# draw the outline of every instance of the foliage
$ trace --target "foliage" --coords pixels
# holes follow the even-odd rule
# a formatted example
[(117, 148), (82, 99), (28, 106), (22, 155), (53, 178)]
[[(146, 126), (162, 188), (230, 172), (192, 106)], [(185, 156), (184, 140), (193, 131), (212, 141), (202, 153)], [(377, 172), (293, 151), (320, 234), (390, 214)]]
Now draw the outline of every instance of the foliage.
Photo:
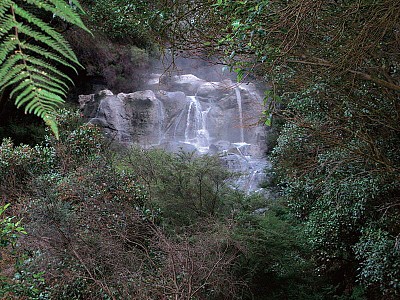
[[(149, 46), (136, 46), (129, 44), (129, 41), (117, 43), (111, 40), (106, 33), (95, 31), (93, 36), (85, 32), (73, 30), (67, 30), (65, 35), (85, 69), (84, 71), (80, 72), (80, 78), (74, 81), (77, 85), (74, 91), (77, 93), (92, 93), (94, 88), (96, 90), (103, 88), (109, 89), (116, 93), (122, 92), (129, 93), (140, 88), (145, 82), (144, 74), (149, 71), (151, 62), (150, 57), (155, 55)], [(94, 25), (86, 22), (91, 29)]]
[(123, 158), (127, 161), (126, 166), (129, 166), (129, 170), (143, 182), (147, 188), (151, 203), (162, 211), (162, 215), (176, 226), (190, 225), (205, 218), (215, 218), (222, 215), (229, 210), (226, 200), (229, 192), (227, 179), (234, 177), (222, 165), (218, 157), (208, 156), (198, 156), (193, 153), (181, 152), (177, 154), (168, 153), (161, 150), (153, 150), (149, 151), (138, 148), (132, 148), (130, 152)]
[[(42, 147), (51, 153), (51, 161), (38, 173), (27, 172), (23, 181), (16, 181), (14, 186), (3, 190), (3, 198), (15, 193), (22, 200), (16, 205), (20, 207), (19, 214), (27, 220), (26, 227), (30, 234), (19, 242), (18, 249), (28, 249), (29, 257), (18, 272), (18, 278), (28, 284), (33, 275), (47, 270), (36, 279), (43, 280), (48, 288), (47, 295), (50, 299), (156, 299), (166, 295), (197, 298), (217, 298), (222, 295), (234, 299), (236, 294), (243, 286), (240, 278), (234, 278), (229, 272), (237, 253), (235, 243), (227, 236), (220, 236), (215, 228), (204, 225), (202, 232), (170, 237), (158, 223), (161, 219), (158, 211), (150, 201), (145, 187), (138, 181), (145, 182), (132, 172), (128, 172), (131, 166), (113, 166), (113, 154), (105, 151), (99, 132), (89, 125), (81, 125), (78, 113), (61, 110), (58, 115), (61, 132), (59, 141), (52, 136), (47, 136), (47, 144)], [(3, 160), (11, 163), (2, 165), (4, 174), (11, 173), (7, 166), (20, 166), (21, 159), (17, 155), (21, 152), (33, 153), (33, 148), (25, 145), (14, 147), (7, 139), (3, 144)], [(47, 162), (43, 154), (38, 155), (38, 161)], [(27, 154), (27, 163), (31, 159)]]
[(19, 184), (23, 183), (26, 179), (47, 171), (54, 166), (54, 149), (37, 145), (33, 147), (26, 145), (14, 146), (13, 142), (9, 139), (4, 139), (0, 147), (0, 173), (1, 177), (0, 182), (0, 191), (12, 190)]
[[(235, 239), (241, 241), (244, 250), (235, 268), (246, 280), (254, 292), (255, 299), (327, 299), (333, 296), (329, 292), (329, 283), (315, 273), (316, 264), (312, 256), (302, 224), (294, 220), (282, 200), (278, 199), (273, 203), (268, 203), (260, 212), (242, 209), (235, 218), (237, 225), (234, 230)], [(247, 199), (250, 203), (253, 199)]]
[[(399, 258), (398, 251), (383, 247), (384, 240), (393, 245), (399, 229), (398, 211), (396, 207), (400, 179), (395, 174), (399, 163), (397, 145), (399, 141), (394, 129), (383, 129), (380, 124), (390, 121), (393, 103), (389, 101), (376, 103), (375, 96), (356, 103), (350, 102), (348, 98), (342, 102), (325, 103), (314, 92), (330, 90), (328, 84), (311, 87), (289, 102), (287, 109), (291, 111), (294, 122), (286, 125), (278, 141), (278, 146), (275, 150), (275, 163), (285, 183), (285, 192), (295, 213), (305, 222), (311, 241), (319, 259), (321, 271), (326, 272), (343, 284), (352, 286), (356, 278), (369, 287), (379, 285), (384, 293), (395, 295), (398, 289), (391, 277), (397, 277), (397, 268), (373, 259), (367, 253), (381, 256), (384, 261), (392, 261), (394, 266)], [(373, 112), (376, 122), (365, 122)], [(369, 235), (373, 232), (380, 232), (381, 241), (375, 239), (379, 236)], [(349, 283), (343, 282), (342, 275), (352, 279)], [(380, 277), (378, 272), (384, 272), (389, 278)], [(361, 112), (356, 107), (363, 107)]]
[[(223, 254), (233, 261), (225, 267), (236, 276), (228, 282), (240, 279), (247, 288), (236, 292), (240, 299), (254, 298), (259, 299), (322, 299), (332, 295), (330, 285), (314, 272), (316, 265), (312, 257), (303, 226), (293, 220), (284, 205), (280, 203), (271, 204), (261, 195), (246, 196), (240, 192), (229, 189), (229, 180), (235, 174), (230, 174), (223, 169), (216, 157), (198, 156), (188, 153), (171, 154), (160, 150), (146, 150), (138, 148), (133, 148), (115, 159), (122, 170), (136, 175), (146, 188), (151, 207), (161, 209), (155, 220), (164, 226), (172, 240), (163, 240), (170, 248), (177, 249), (183, 247), (182, 251), (190, 256), (176, 257), (175, 250), (168, 258), (182, 265), (184, 277), (178, 283), (182, 293), (188, 293), (184, 278), (197, 275), (189, 265), (200, 263), (193, 259), (198, 255), (197, 242), (201, 244), (212, 260), (213, 250), (209, 245), (223, 239), (229, 246)], [(192, 242), (194, 248), (185, 245), (187, 239)], [(209, 264), (211, 261), (203, 261), (202, 264)], [(183, 242), (175, 244), (175, 240)]]
[(56, 29), (48, 25), (36, 10), (48, 12), (70, 23), (87, 30), (76, 10), (83, 11), (77, 0), (70, 1), (71, 6), (63, 0), (39, 1), (26, 0), (20, 3), (10, 0), (3, 0), (0, 5), (0, 42), (2, 46), (0, 53), (0, 91), (3, 92), (5, 88), (10, 88), (10, 97), (14, 97), (17, 107), (25, 106), (25, 113), (33, 113), (42, 118), (51, 128), (57, 137), (58, 133), (54, 116), (55, 107), (63, 102), (62, 98), (66, 96), (68, 85), (64, 82), (73, 81), (53, 64), (58, 64), (70, 68), (75, 69), (72, 64), (79, 64), (77, 58), (64, 38)]
[(400, 17), (399, 2), (394, 0), (364, 1), (316, 1), (306, 0), (284, 1), (235, 1), (227, 0), (205, 1), (171, 1), (158, 1), (160, 10), (165, 7), (160, 31), (174, 51), (188, 51), (186, 55), (206, 57), (216, 56), (238, 73), (238, 78), (245, 80), (248, 71), (260, 75), (270, 83), (271, 89), (267, 96), (267, 117), (272, 113), (278, 114), (286, 121), (274, 153), (275, 172), (279, 174), (283, 191), (292, 211), (304, 224), (321, 273), (327, 275), (337, 287), (336, 292), (344, 297), (357, 297), (365, 291), (365, 297), (372, 299), (389, 299), (398, 297), (399, 289), (393, 278), (397, 278), (399, 219), (399, 114), (400, 68), (398, 24)]
[(355, 251), (357, 259), (361, 261), (361, 265), (359, 277), (360, 281), (368, 285), (378, 284), (383, 291), (390, 293), (391, 290), (398, 290), (399, 280), (400, 275), (399, 272), (400, 257), (398, 254), (399, 249), (398, 240), (387, 232), (379, 228), (374, 227), (364, 229), (361, 239), (355, 246)]
[(1, 215), (3, 215), (5, 211), (10, 205), (11, 204), (7, 204), (5, 205), (0, 207), (0, 216), (3, 216), (2, 217), (0, 224), (1, 228), (0, 237), (0, 245), (2, 248), (6, 247), (10, 245), (13, 247), (15, 247), (18, 237), (21, 234), (26, 234), (23, 227), (21, 226), (20, 225), (20, 221), (15, 222), (13, 221), (14, 217), (6, 217)]
[(114, 0), (110, 1), (104, 0), (99, 0), (95, 1), (89, 0), (82, 1), (83, 5), (87, 7), (88, 15), (88, 23), (90, 24), (94, 31), (100, 31), (108, 36), (113, 40), (124, 44), (128, 43), (140, 46), (148, 46), (150, 36), (149, 35), (149, 21), (152, 15), (151, 4), (149, 1), (137, 0)]
[[(42, 152), (36, 154), (45, 167), (36, 172), (26, 172), (23, 181), (16, 181), (14, 187), (1, 191), (6, 198), (17, 190), (22, 202), (16, 204), (30, 234), (18, 242), (17, 249), (28, 249), (28, 255), (18, 268), (17, 283), (32, 289), (31, 299), (100, 299), (156, 299), (168, 296), (184, 299), (248, 299), (253, 294), (260, 295), (267, 290), (272, 295), (282, 295), (281, 288), (289, 286), (291, 292), (310, 290), (296, 274), (312, 273), (303, 241), (297, 233), (297, 227), (288, 223), (285, 214), (274, 208), (262, 215), (254, 214), (257, 209), (266, 205), (264, 198), (260, 196), (248, 197), (237, 191), (229, 190), (228, 180), (232, 175), (222, 168), (216, 157), (198, 157), (188, 153), (171, 154), (157, 150), (132, 149), (118, 155), (106, 151), (98, 134), (91, 126), (83, 129), (78, 113), (61, 110), (58, 115), (61, 132), (60, 139), (48, 136)], [(8, 166), (21, 166), (21, 152), (26, 152), (26, 163), (31, 160), (34, 147), (24, 146), (13, 147), (8, 139), (3, 144), (3, 161), (9, 161)], [(6, 287), (16, 295), (26, 295), (14, 285)], [(74, 131), (83, 132), (76, 140)], [(3, 164), (4, 174), (11, 171)], [(289, 266), (295, 263), (299, 273)], [(12, 278), (8, 277), (6, 282), (13, 283)], [(48, 159), (44, 153), (51, 153)]]
[[(209, 1), (203, 0), (189, 1), (161, 0), (156, 2), (160, 11), (158, 30), (173, 53), (205, 58), (216, 57), (221, 63), (228, 64), (238, 75), (239, 81), (245, 80), (246, 76), (258, 74), (273, 86), (266, 99), (267, 109), (265, 116), (270, 124), (270, 113), (276, 111), (282, 101), (282, 95), (300, 90), (309, 82), (317, 82), (321, 79), (334, 80), (339, 79), (340, 83), (337, 88), (341, 86), (351, 88), (354, 81), (360, 86), (365, 83), (371, 82), (378, 88), (385, 88), (394, 100), (394, 93), (399, 92), (399, 64), (396, 49), (398, 44), (397, 25), (400, 17), (398, 1), (392, 0), (375, 1), (372, 5), (368, 0), (356, 4), (352, 1), (324, 1), (298, 0), (289, 2), (285, 1), (231, 1)], [(336, 20), (341, 20), (340, 26)]]
[[(2, 265), (1, 261), (8, 256), (15, 256), (16, 262), (14, 266), (16, 270), (14, 277), (10, 279), (0, 272), (0, 297), (3, 299), (21, 299), (21, 297), (29, 297), (29, 299), (47, 299), (46, 294), (43, 289), (43, 285), (44, 281), (43, 276), (43, 272), (39, 273), (32, 273), (22, 270), (24, 257), (23, 255), (19, 256), (14, 251), (17, 245), (17, 242), (20, 236), (27, 233), (21, 225), (21, 221), (14, 222), (14, 217), (3, 216), (5, 211), (11, 204), (7, 204), (0, 207), (0, 265)], [(6, 254), (6, 250), (13, 250), (10, 252)]]

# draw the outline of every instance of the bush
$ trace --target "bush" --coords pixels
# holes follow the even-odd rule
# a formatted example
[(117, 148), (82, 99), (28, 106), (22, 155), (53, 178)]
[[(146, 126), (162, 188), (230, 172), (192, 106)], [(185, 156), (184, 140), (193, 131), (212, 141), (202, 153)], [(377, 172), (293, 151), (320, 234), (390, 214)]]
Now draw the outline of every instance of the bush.
[(55, 166), (55, 150), (51, 147), (40, 146), (38, 145), (33, 147), (26, 145), (14, 146), (13, 142), (9, 139), (4, 139), (0, 147), (0, 190), (6, 192), (10, 192), (17, 187), (17, 185), (24, 183), (28, 179), (41, 173), (46, 172)]
[(138, 179), (142, 181), (147, 188), (150, 202), (153, 207), (161, 209), (162, 214), (165, 220), (175, 226), (191, 225), (200, 220), (211, 218), (216, 218), (228, 213), (229, 209), (227, 201), (229, 193), (234, 193), (229, 188), (228, 180), (234, 176), (223, 167), (218, 157), (214, 156), (197, 156), (193, 153), (188, 153), (182, 152), (177, 154), (167, 153), (162, 150), (145, 150), (137, 148), (132, 148), (125, 159), (130, 172), (136, 175)]
[[(21, 225), (21, 221), (14, 221), (14, 217), (4, 216), (4, 212), (8, 208), (10, 204), (5, 205), (0, 207), (0, 266), (0, 270), (8, 270), (8, 272), (0, 272), (0, 298), (3, 299), (48, 299), (47, 296), (44, 285), (43, 272), (35, 273), (31, 273), (26, 269), (28, 263), (26, 255), (17, 250), (17, 243), (20, 236), (27, 233)], [(3, 265), (2, 261), (7, 258), (10, 260), (15, 260), (14, 264), (6, 261)]]
[(330, 294), (324, 281), (314, 275), (315, 265), (305, 238), (303, 226), (293, 221), (285, 206), (279, 203), (274, 204), (260, 195), (246, 195), (229, 187), (234, 176), (223, 167), (218, 157), (196, 155), (188, 153), (171, 154), (161, 150), (146, 150), (135, 148), (117, 153), (107, 150), (98, 128), (81, 123), (79, 112), (60, 111), (60, 141), (48, 135), (45, 146), (13, 146), (10, 140), (4, 141), (0, 152), (2, 174), (12, 174), (16, 181), (12, 188), (4, 189), (6, 198), (13, 193), (18, 195), (19, 216), (24, 217), (29, 235), (19, 241), (20, 249), (27, 249), (28, 253), (16, 270), (16, 281), (8, 278), (7, 285), (19, 283), (20, 290), (14, 285), (14, 295), (28, 295), (22, 287), (32, 287), (32, 299), (120, 299), (159, 299), (167, 297), (179, 297), (183, 299), (250, 299), (254, 296), (258, 299), (326, 299)]
[(243, 210), (235, 218), (236, 225), (233, 229), (234, 239), (241, 243), (243, 251), (236, 264), (235, 271), (249, 286), (255, 299), (328, 299), (329, 295), (328, 290), (329, 284), (315, 272), (316, 264), (312, 257), (309, 245), (302, 225), (294, 220), (280, 199), (275, 202), (266, 204), (262, 210)]
[[(369, 299), (387, 299), (396, 298), (400, 291), (398, 283), (394, 280), (399, 274), (392, 266), (398, 264), (398, 252), (392, 250), (399, 230), (399, 209), (398, 202), (400, 182), (396, 173), (400, 164), (398, 122), (392, 124), (394, 102), (368, 85), (353, 90), (347, 95), (338, 96), (334, 83), (321, 82), (306, 87), (293, 95), (287, 105), (289, 122), (284, 126), (274, 151), (274, 159), (275, 169), (280, 177), (284, 196), (289, 203), (292, 211), (304, 224), (321, 273), (329, 277), (337, 288), (337, 294), (347, 298), (361, 289)], [(331, 95), (328, 101), (323, 95)]]

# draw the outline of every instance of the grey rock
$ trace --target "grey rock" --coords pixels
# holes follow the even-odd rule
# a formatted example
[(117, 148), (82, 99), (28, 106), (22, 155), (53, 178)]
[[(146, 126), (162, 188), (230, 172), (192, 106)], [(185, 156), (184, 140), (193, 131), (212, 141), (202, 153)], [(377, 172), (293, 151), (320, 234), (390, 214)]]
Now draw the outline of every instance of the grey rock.
[(169, 141), (171, 142), (166, 142), (161, 144), (158, 146), (157, 147), (165, 150), (169, 152), (175, 153), (184, 152), (192, 153), (193, 152), (197, 152), (197, 148), (193, 145), (187, 143), (181, 142), (177, 142)]

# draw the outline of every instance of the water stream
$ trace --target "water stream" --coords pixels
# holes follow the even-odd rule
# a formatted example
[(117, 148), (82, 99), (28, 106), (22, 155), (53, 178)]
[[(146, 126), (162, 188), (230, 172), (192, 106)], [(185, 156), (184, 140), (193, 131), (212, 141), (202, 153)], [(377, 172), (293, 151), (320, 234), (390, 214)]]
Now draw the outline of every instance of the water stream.
[(244, 135), (243, 118), (242, 101), (241, 95), (240, 91), (238, 87), (235, 87), (235, 92), (238, 106), (239, 118), (240, 139), (240, 143), (244, 143)]
[(208, 152), (209, 144), (209, 133), (206, 126), (206, 122), (208, 113), (210, 108), (203, 110), (200, 103), (195, 96), (188, 96), (189, 101), (186, 121), (185, 136), (185, 142), (194, 145), (198, 149), (200, 153), (204, 153)]

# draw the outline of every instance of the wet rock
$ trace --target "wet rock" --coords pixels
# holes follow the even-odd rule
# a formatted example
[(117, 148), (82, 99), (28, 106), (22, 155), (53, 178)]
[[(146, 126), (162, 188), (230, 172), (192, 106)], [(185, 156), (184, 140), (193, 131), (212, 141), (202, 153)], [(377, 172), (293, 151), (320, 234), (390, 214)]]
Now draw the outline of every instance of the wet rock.
[(175, 142), (172, 141), (168, 142), (162, 143), (156, 147), (159, 148), (160, 148), (165, 150), (169, 152), (175, 153), (184, 152), (192, 153), (193, 152), (197, 152), (197, 148), (193, 145), (187, 143), (181, 142)]

